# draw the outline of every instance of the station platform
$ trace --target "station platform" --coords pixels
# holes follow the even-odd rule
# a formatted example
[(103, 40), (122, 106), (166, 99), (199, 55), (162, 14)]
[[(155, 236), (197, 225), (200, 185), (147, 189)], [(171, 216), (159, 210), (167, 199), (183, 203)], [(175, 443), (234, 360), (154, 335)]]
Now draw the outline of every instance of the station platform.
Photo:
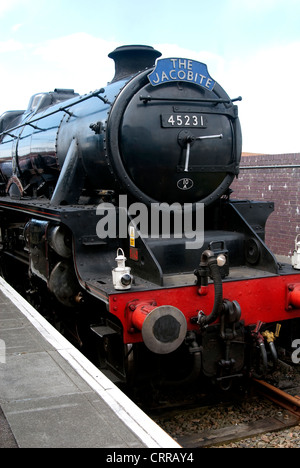
[(133, 449), (150, 448), (154, 449), (181, 448), (178, 444), (158, 426), (75, 348), (32, 307), (0, 277), (0, 448), (82, 448)]

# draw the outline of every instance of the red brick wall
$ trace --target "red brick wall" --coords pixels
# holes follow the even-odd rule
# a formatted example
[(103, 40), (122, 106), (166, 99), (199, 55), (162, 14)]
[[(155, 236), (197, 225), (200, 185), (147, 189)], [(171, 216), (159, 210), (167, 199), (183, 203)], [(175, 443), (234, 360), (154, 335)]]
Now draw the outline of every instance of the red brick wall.
[(274, 254), (288, 256), (293, 252), (296, 234), (300, 234), (300, 153), (293, 154), (269, 155), (261, 155), (243, 156), (241, 161), (239, 178), (234, 181), (231, 187), (234, 191), (230, 198), (235, 199), (243, 199), (273, 201), (275, 205), (275, 210), (269, 218), (266, 227), (266, 244), (271, 249)]

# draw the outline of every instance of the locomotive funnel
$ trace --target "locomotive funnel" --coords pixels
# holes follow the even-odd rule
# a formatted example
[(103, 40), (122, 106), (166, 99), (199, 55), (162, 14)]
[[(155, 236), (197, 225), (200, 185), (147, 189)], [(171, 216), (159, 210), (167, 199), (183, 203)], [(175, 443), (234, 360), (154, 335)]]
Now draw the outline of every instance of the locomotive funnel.
[(107, 56), (115, 60), (115, 75), (112, 81), (113, 82), (117, 81), (129, 76), (134, 75), (139, 72), (144, 70), (144, 69), (153, 67), (157, 58), (161, 56), (161, 53), (150, 46), (138, 45), (129, 45), (123, 46), (117, 48)]
[(159, 354), (167, 354), (173, 352), (182, 344), (187, 332), (187, 323), (184, 314), (178, 309), (173, 306), (168, 305), (158, 306), (151, 305), (151, 303), (140, 303), (136, 307), (132, 317), (132, 321), (135, 327), (142, 331), (143, 340), (148, 349), (153, 352)]

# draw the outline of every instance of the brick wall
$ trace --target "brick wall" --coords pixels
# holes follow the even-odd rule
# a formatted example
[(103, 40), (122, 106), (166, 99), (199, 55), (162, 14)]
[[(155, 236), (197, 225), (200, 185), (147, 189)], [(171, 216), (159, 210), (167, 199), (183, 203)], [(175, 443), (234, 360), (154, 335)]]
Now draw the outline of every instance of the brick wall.
[(243, 199), (273, 201), (275, 205), (275, 210), (269, 218), (266, 227), (266, 243), (275, 255), (289, 256), (293, 252), (296, 234), (300, 234), (300, 153), (292, 154), (270, 155), (243, 155), (241, 160), (239, 177), (233, 183), (231, 187), (234, 191), (230, 198), (237, 199)]

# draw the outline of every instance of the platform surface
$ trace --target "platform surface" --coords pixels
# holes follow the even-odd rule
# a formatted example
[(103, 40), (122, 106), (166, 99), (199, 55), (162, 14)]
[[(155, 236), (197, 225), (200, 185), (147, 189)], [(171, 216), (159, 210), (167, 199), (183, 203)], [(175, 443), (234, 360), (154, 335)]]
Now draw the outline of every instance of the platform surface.
[(0, 277), (0, 448), (128, 448), (132, 449), (147, 448), (181, 448), (178, 444), (171, 438), (132, 402), (121, 391), (62, 336)]

